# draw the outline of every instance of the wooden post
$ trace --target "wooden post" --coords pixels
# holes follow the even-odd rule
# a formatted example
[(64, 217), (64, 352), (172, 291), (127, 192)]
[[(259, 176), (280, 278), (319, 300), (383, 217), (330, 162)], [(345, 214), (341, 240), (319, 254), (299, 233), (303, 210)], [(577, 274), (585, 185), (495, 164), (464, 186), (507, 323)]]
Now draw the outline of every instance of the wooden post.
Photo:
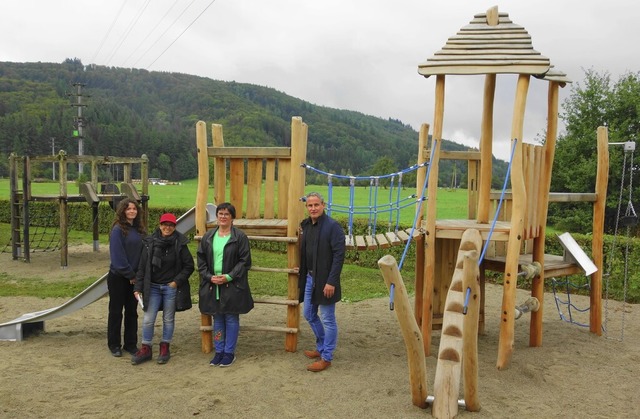
[[(205, 121), (197, 121), (196, 126), (197, 160), (198, 162), (198, 179), (195, 209), (195, 226), (196, 236), (201, 237), (206, 231), (206, 206), (208, 199), (209, 171), (207, 138), (206, 125)], [(210, 353), (213, 351), (212, 330), (212, 316), (205, 314), (201, 314), (201, 349), (203, 353)]]
[[(218, 205), (226, 201), (226, 183), (227, 179), (226, 172), (226, 159), (216, 157), (214, 160), (214, 194), (215, 204)], [(221, 124), (212, 124), (212, 141), (214, 147), (224, 147), (223, 128)], [(236, 209), (242, 214), (242, 207)], [(208, 171), (208, 161), (206, 165)]]
[(609, 165), (608, 136), (608, 131), (607, 127), (600, 126), (597, 130), (597, 144), (598, 154), (597, 173), (595, 190), (596, 194), (596, 202), (594, 203), (593, 224), (592, 253), (593, 260), (598, 270), (591, 275), (590, 308), (590, 332), (600, 336), (602, 333), (602, 299), (603, 239)]
[[(479, 304), (479, 279), (478, 260), (482, 246), (482, 239), (478, 230), (470, 229), (464, 232), (462, 237), (457, 255), (455, 268), (446, 300), (443, 321), (443, 329), (441, 337), (434, 383), (434, 399), (432, 411), (432, 415), (437, 418), (454, 418), (458, 412), (458, 399), (461, 377), (461, 370), (463, 363), (465, 368), (465, 391), (465, 401), (467, 396), (475, 410), (480, 409), (477, 394), (477, 328)], [(470, 289), (470, 303), (465, 315), (464, 311), (464, 305), (467, 287)]]
[(496, 78), (496, 74), (487, 74), (485, 77), (482, 118), (481, 127), (480, 151), (481, 151), (479, 195), (478, 202), (477, 221), (480, 223), (488, 223), (489, 217), (490, 197), (492, 177), (492, 152), (493, 130), (493, 116)]
[(510, 362), (513, 350), (515, 319), (515, 302), (519, 256), (522, 243), (523, 226), (526, 203), (526, 199), (524, 183), (522, 143), (524, 116), (528, 88), (529, 86), (530, 76), (521, 74), (518, 78), (512, 123), (512, 147), (515, 147), (511, 169), (511, 179), (513, 204), (503, 283), (503, 292), (497, 369), (507, 368)]
[(439, 161), (442, 137), (444, 111), (445, 75), (437, 75), (436, 82), (435, 98), (434, 121), (434, 128), (431, 146), (433, 157), (430, 162), (428, 185), (428, 192), (426, 226), (425, 251), (425, 266), (423, 296), (422, 319), (422, 331), (425, 354), (430, 355), (433, 308), (433, 292), (435, 280), (435, 249), (436, 237), (435, 233), (436, 215), (436, 205), (438, 181)]
[(412, 399), (412, 403), (416, 406), (423, 408), (427, 408), (427, 391), (425, 354), (420, 329), (412, 312), (407, 291), (399, 271), (397, 263), (394, 257), (390, 255), (386, 255), (377, 262), (388, 290), (393, 284), (395, 294), (394, 307), (406, 347), (408, 364), (410, 377), (410, 386)]
[(149, 211), (148, 207), (149, 191), (148, 182), (149, 184), (148, 167), (149, 167), (147, 154), (143, 154), (141, 157), (141, 167), (140, 169), (141, 173), (142, 203), (141, 201), (142, 213), (142, 223), (146, 231), (149, 225)]
[[(288, 215), (287, 232), (288, 237), (298, 237), (298, 231), (304, 212), (304, 207), (298, 199), (304, 195), (305, 177), (305, 170), (301, 165), (306, 157), (308, 129), (307, 125), (303, 123), (301, 117), (293, 117), (291, 124), (291, 138), (290, 181), (288, 190), (287, 211)], [(300, 305), (287, 305), (287, 327), (298, 330), (300, 325)], [(291, 269), (299, 266), (300, 255), (298, 243), (287, 243), (287, 267)], [(288, 282), (287, 299), (298, 301), (299, 296), (298, 281), (298, 273), (288, 273)], [(297, 351), (298, 333), (286, 333), (285, 342), (285, 350), (289, 352)]]
[[(424, 245), (425, 241), (424, 235), (420, 235), (415, 238), (416, 257), (415, 266), (415, 295), (414, 314), (418, 325), (422, 325), (423, 301), (423, 296), (425, 260), (425, 249)], [(419, 135), (418, 159), (416, 164), (422, 164), (427, 161), (427, 156), (425, 156), (426, 148), (428, 140), (429, 124), (422, 124)], [(416, 190), (416, 195), (419, 199), (426, 191), (423, 188), (426, 177), (427, 170), (425, 166), (417, 171)], [(424, 215), (424, 209), (427, 204), (425, 200), (421, 204), (421, 210), (416, 222), (415, 226), (421, 226)]]
[(67, 169), (67, 155), (61, 150), (58, 156), (60, 160), (59, 173), (59, 211), (60, 233), (60, 259), (61, 267), (68, 267), (68, 220), (67, 189), (67, 178), (68, 174)]
[(542, 327), (544, 292), (544, 265), (545, 245), (546, 225), (548, 209), (549, 193), (557, 138), (559, 83), (550, 81), (548, 95), (548, 108), (546, 140), (543, 148), (544, 152), (544, 163), (539, 184), (538, 195), (536, 199), (538, 207), (538, 223), (537, 227), (538, 233), (533, 242), (532, 260), (540, 263), (541, 267), (540, 274), (533, 279), (531, 289), (531, 295), (539, 301), (540, 307), (537, 311), (531, 312), (529, 345), (533, 347), (541, 347), (543, 334)]
[(482, 245), (482, 239), (478, 230), (467, 230), (463, 235), (461, 243), (460, 252), (464, 250), (467, 254), (464, 259), (463, 270), (463, 291), (470, 290), (470, 297), (467, 303), (467, 311), (463, 321), (463, 354), (462, 358), (463, 376), (463, 391), (466, 410), (476, 412), (480, 410), (480, 405), (478, 393), (478, 337), (480, 314), (480, 299), (481, 295), (478, 259), (481, 253)]

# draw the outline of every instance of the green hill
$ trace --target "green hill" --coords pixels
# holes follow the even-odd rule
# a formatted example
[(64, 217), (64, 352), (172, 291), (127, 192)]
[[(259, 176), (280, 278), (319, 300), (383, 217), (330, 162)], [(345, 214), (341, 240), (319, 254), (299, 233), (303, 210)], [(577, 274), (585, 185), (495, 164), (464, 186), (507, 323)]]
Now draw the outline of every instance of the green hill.
[[(395, 170), (414, 164), (417, 157), (417, 130), (398, 120), (387, 120), (348, 110), (341, 110), (315, 105), (271, 88), (235, 82), (225, 82), (192, 75), (90, 65), (85, 67), (78, 59), (68, 59), (62, 63), (22, 63), (0, 62), (0, 176), (8, 176), (7, 155), (12, 152), (22, 155), (44, 155), (60, 149), (76, 155), (78, 148), (77, 139), (73, 137), (74, 122), (77, 112), (74, 83), (82, 83), (83, 105), (84, 154), (138, 157), (145, 153), (150, 158), (150, 173), (152, 177), (178, 180), (196, 177), (195, 123), (199, 120), (223, 124), (225, 144), (236, 146), (286, 146), (289, 140), (291, 116), (301, 116), (309, 127), (308, 163), (323, 170), (341, 174), (360, 175), (371, 174), (375, 164), (387, 157)], [(449, 185), (453, 176), (453, 163), (443, 162), (440, 176), (442, 185)], [(494, 165), (496, 182), (504, 178), (506, 163), (499, 161)], [(444, 140), (443, 149), (464, 151), (468, 147)], [(457, 163), (456, 178), (466, 182), (466, 165)], [(42, 177), (48, 177), (47, 168), (43, 168)]]

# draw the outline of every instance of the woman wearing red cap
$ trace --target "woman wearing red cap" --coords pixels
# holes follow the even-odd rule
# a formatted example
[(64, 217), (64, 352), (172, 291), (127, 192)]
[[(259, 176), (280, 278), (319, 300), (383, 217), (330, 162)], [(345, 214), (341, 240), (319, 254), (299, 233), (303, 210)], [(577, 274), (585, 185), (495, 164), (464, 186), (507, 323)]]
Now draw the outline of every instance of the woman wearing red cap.
[[(132, 358), (131, 362), (135, 365), (152, 359), (152, 343), (154, 332), (154, 325), (158, 312), (162, 307), (163, 315), (163, 323), (162, 336), (159, 348), (158, 364), (166, 364), (170, 358), (170, 345), (174, 331), (175, 312), (186, 308), (177, 306), (178, 288), (188, 287), (189, 277), (194, 270), (194, 264), (193, 257), (187, 246), (188, 238), (176, 230), (177, 219), (173, 214), (165, 213), (160, 217), (160, 225), (151, 236), (143, 240), (143, 248), (138, 269), (134, 291), (135, 297), (143, 302), (144, 315), (143, 320), (142, 345), (140, 349)], [(187, 308), (190, 308), (190, 293), (186, 292), (189, 299)]]

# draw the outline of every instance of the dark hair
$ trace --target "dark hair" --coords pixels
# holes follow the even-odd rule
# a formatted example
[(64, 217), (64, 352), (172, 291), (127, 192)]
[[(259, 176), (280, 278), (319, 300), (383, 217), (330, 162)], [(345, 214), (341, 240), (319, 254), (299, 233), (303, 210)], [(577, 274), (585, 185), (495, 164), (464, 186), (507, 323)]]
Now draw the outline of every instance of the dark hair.
[[(119, 225), (125, 236), (128, 234), (129, 228), (134, 227), (139, 233), (144, 234), (144, 227), (141, 223), (141, 208), (137, 201), (129, 198), (123, 198), (118, 204), (116, 208), (115, 214), (115, 218), (112, 224), (112, 229), (115, 225)], [(137, 214), (133, 222), (133, 225), (129, 224), (126, 217), (126, 210), (132, 202), (137, 210)]]
[(226, 209), (231, 214), (231, 218), (234, 219), (236, 218), (236, 210), (234, 206), (230, 203), (229, 202), (226, 202), (219, 204), (216, 209), (216, 217), (220, 211)]

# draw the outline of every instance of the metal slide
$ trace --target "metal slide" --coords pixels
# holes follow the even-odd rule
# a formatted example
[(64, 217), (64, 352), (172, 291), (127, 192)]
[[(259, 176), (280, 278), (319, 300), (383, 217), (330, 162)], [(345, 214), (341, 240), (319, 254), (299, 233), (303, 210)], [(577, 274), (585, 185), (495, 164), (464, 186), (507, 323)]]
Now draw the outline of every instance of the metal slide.
[[(0, 324), (0, 341), (19, 341), (23, 340), (23, 336), (32, 332), (44, 330), (44, 321), (54, 319), (73, 312), (86, 306), (96, 301), (104, 296), (108, 293), (107, 284), (108, 273), (101, 277), (79, 294), (70, 300), (60, 306), (32, 313), (27, 313), (11, 321)], [(195, 207), (194, 207), (178, 218), (176, 230), (184, 234), (195, 228)], [(211, 204), (207, 204), (207, 220), (210, 221), (215, 218), (215, 205)]]

